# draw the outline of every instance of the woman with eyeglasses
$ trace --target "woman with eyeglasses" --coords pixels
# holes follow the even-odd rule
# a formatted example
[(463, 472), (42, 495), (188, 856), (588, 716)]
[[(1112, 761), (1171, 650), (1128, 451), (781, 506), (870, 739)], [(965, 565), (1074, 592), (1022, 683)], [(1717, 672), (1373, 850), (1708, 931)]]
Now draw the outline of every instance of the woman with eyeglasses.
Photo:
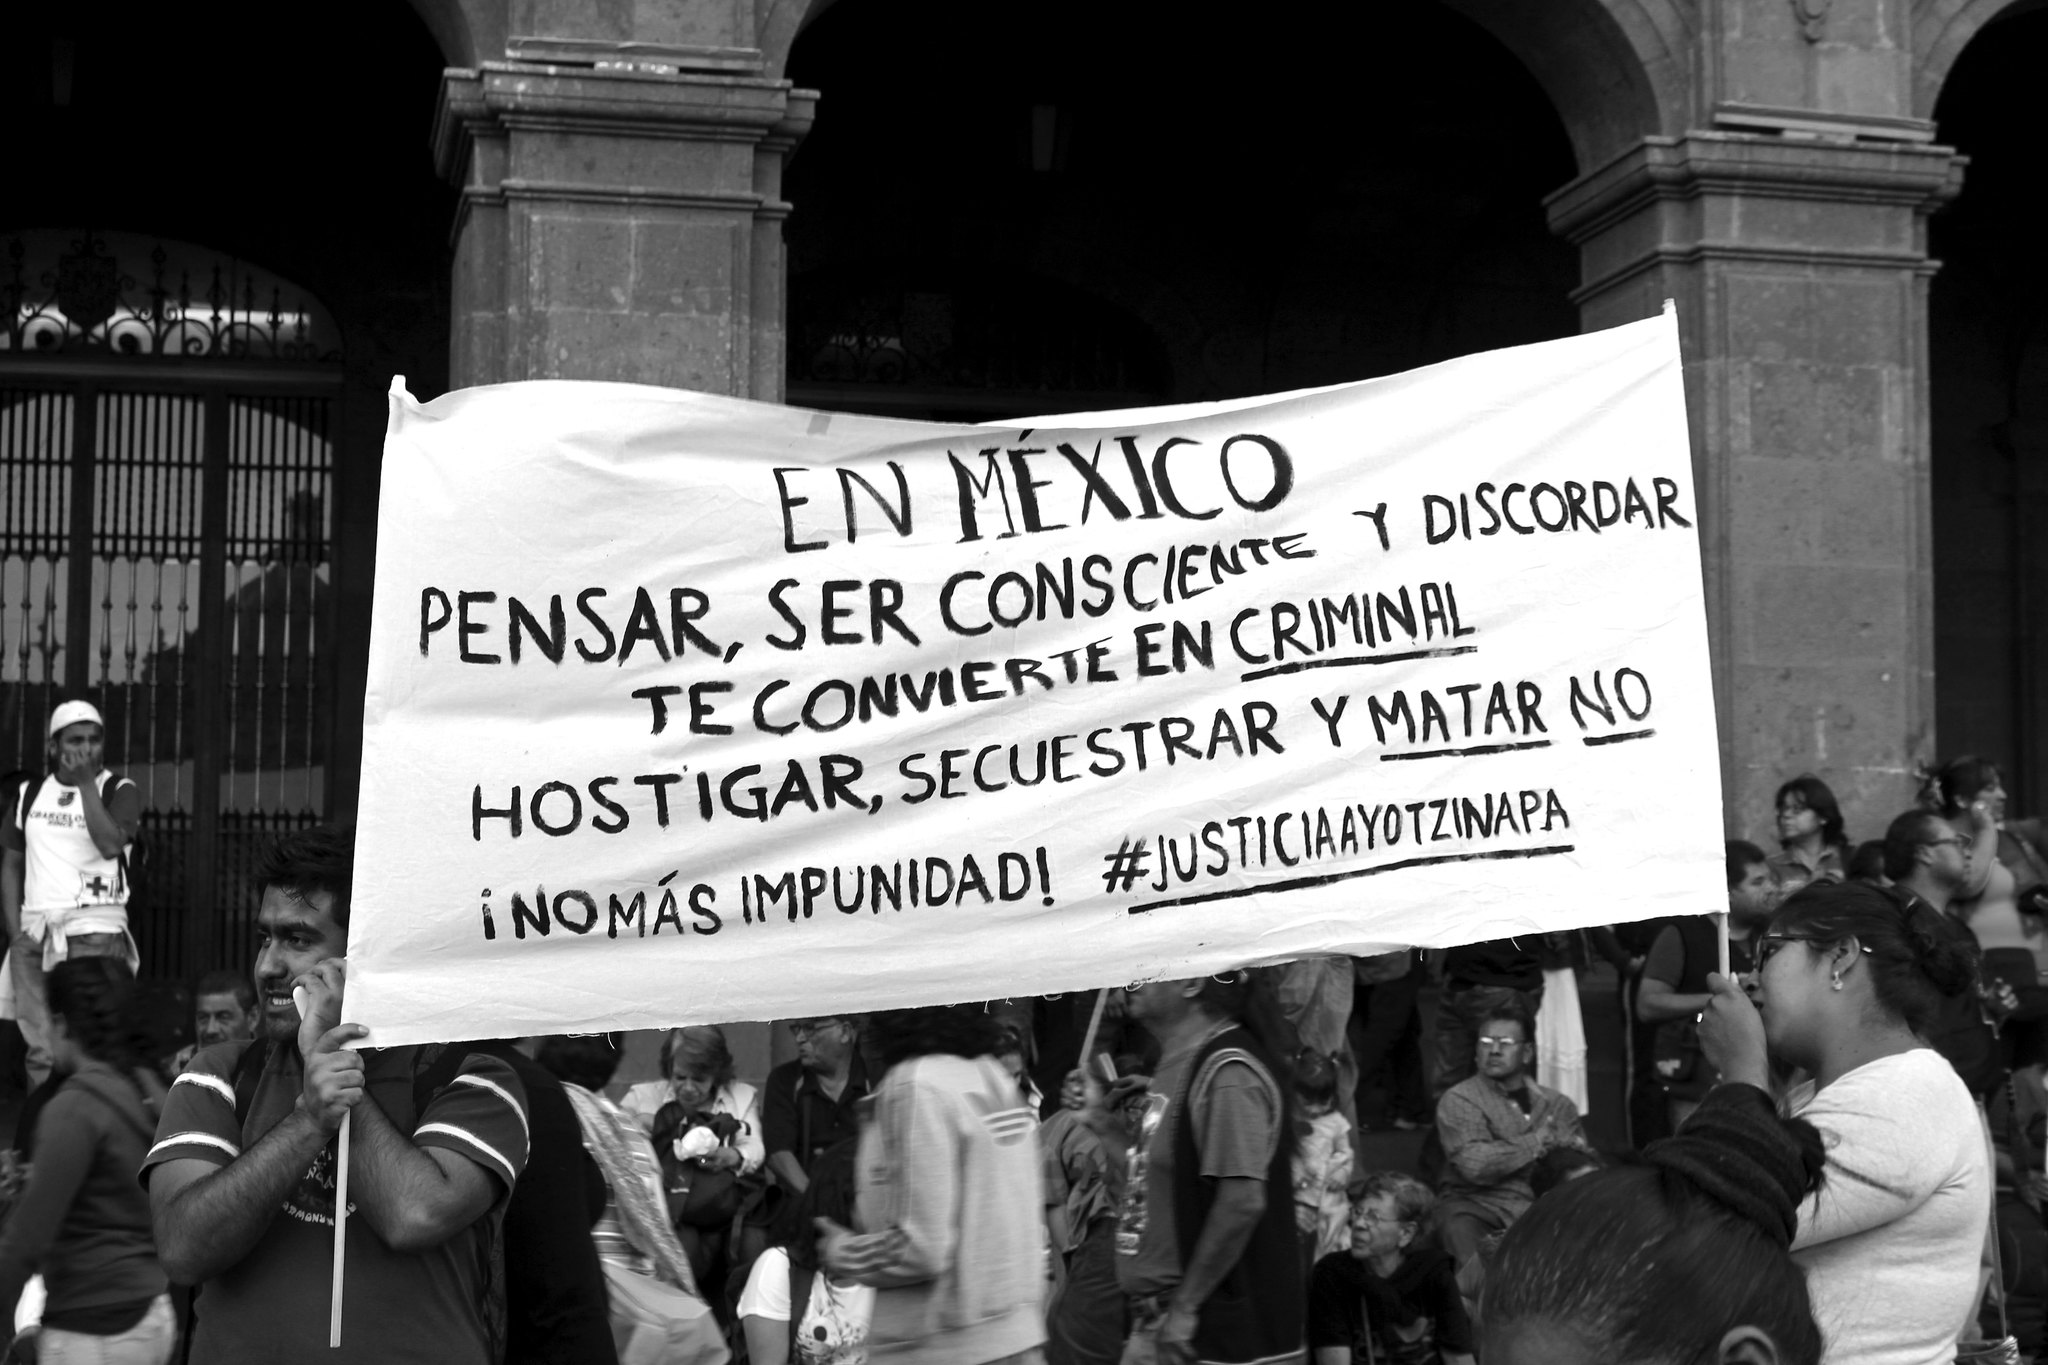
[(1472, 1365), (1473, 1333), (1450, 1258), (1425, 1231), (1434, 1198), (1414, 1177), (1392, 1171), (1368, 1174), (1350, 1211), (1350, 1247), (1317, 1260), (1311, 1277), (1307, 1337), (1314, 1365)]
[(1926, 1031), (1947, 1000), (1974, 988), (1976, 962), (1968, 946), (1945, 934), (1932, 908), (1891, 890), (1854, 884), (1812, 884), (1787, 899), (1758, 943), (1754, 998), (1718, 974), (1701, 1027), (1702, 1045), (1726, 1082), (1769, 1089), (1771, 1059), (1810, 1077), (1786, 1097), (1787, 1109), (1821, 1131), (1827, 1153), (1823, 1184), (1800, 1204), (1791, 1254), (1806, 1272), (1815, 1312), (1828, 1344), (1822, 1360), (1840, 1365), (1936, 1365), (1949, 1361), (1975, 1308), (1992, 1188), (1986, 1140), (1970, 1094), (1950, 1064), (1926, 1043)]
[(760, 1185), (754, 1178), (765, 1160), (760, 1109), (755, 1086), (734, 1079), (734, 1061), (722, 1030), (714, 1025), (672, 1029), (664, 1036), (659, 1062), (666, 1080), (639, 1084), (628, 1090), (622, 1109), (646, 1125), (661, 1165), (669, 1214), (700, 1283), (718, 1284), (725, 1270), (731, 1225)]
[(1826, 783), (1813, 774), (1804, 774), (1785, 783), (1778, 791), (1774, 802), (1781, 851), (1767, 860), (1779, 884), (1790, 890), (1811, 882), (1845, 881), (1850, 850), (1838, 801)]

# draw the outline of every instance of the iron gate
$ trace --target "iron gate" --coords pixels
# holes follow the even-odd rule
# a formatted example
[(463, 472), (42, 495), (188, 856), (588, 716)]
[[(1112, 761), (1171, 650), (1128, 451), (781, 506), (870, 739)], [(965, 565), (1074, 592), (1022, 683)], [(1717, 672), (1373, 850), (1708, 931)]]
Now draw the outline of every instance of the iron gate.
[[(187, 977), (214, 966), (247, 966), (254, 907), (246, 873), (264, 839), (324, 817), (328, 803), (334, 680), (330, 602), (335, 406), (342, 375), (333, 349), (306, 358), (326, 320), (306, 301), (284, 308), (285, 284), (185, 247), (108, 234), (38, 233), (13, 240), (0, 355), (0, 769), (45, 771), (43, 723), (58, 700), (84, 696), (106, 716), (108, 765), (139, 784), (145, 808), (131, 917), (147, 976)], [(138, 253), (155, 267), (147, 289), (121, 271)]]

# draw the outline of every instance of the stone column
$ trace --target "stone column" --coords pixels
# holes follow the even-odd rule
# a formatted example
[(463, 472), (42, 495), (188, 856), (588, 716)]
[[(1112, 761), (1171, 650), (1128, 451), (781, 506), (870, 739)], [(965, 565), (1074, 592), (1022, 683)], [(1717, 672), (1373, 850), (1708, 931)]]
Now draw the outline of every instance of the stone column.
[(1960, 188), (1960, 160), (1907, 120), (1786, 112), (1748, 105), (1737, 126), (1775, 131), (1703, 131), (1646, 141), (1559, 191), (1549, 203), (1552, 227), (1581, 247), (1584, 283), (1576, 297), (1589, 330), (1653, 315), (1669, 297), (1678, 308), (1698, 485), (1709, 630), (1714, 653), (1727, 831), (1749, 838), (1768, 833), (1775, 786), (1805, 770), (1823, 773), (1842, 800), (1852, 837), (1871, 838), (1912, 799), (1912, 762), (1932, 752), (1934, 712), (1926, 292), (1935, 264), (1926, 257), (1925, 216)]
[(454, 233), (451, 387), (529, 379), (567, 378), (631, 381), (779, 401), (783, 391), (782, 160), (808, 127), (816, 97), (759, 74), (759, 52), (514, 39), (509, 60), (446, 72), (433, 142), (440, 167), (463, 191)]

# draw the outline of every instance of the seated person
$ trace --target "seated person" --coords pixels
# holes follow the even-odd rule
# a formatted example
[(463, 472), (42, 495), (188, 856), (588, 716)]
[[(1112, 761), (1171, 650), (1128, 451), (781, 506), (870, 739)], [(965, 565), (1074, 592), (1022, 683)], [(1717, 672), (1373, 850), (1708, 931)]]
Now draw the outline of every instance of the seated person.
[(652, 1113), (644, 1120), (660, 1163), (669, 1215), (700, 1284), (722, 1284), (728, 1265), (728, 1232), (750, 1193), (748, 1178), (760, 1169), (765, 1156), (755, 1087), (734, 1079), (734, 1062), (722, 1030), (714, 1025), (670, 1029), (662, 1044), (660, 1065), (668, 1080), (630, 1088), (621, 1109), (638, 1120), (652, 1103)]
[(865, 1365), (868, 1359), (867, 1338), (877, 1290), (837, 1278), (821, 1268), (815, 1219), (823, 1218), (842, 1226), (851, 1224), (856, 1188), (854, 1172), (857, 1141), (847, 1140), (821, 1154), (811, 1168), (811, 1184), (797, 1202), (800, 1215), (789, 1224), (798, 1230), (790, 1242), (770, 1244), (754, 1261), (735, 1310), (745, 1340), (749, 1365)]
[(1438, 1103), (1437, 1124), (1446, 1158), (1442, 1200), (1436, 1211), (1437, 1227), (1445, 1248), (1460, 1266), (1471, 1257), (1489, 1234), (1506, 1230), (1534, 1201), (1530, 1178), (1533, 1165), (1550, 1150), (1567, 1147), (1591, 1150), (1582, 1132), (1575, 1104), (1565, 1096), (1537, 1085), (1529, 1075), (1534, 1060), (1530, 1016), (1518, 1003), (1508, 999), (1486, 1012), (1475, 1052), (1477, 1074), (1451, 1088)]
[(1350, 1209), (1350, 1248), (1318, 1260), (1311, 1275), (1307, 1336), (1313, 1365), (1364, 1365), (1368, 1362), (1412, 1362), (1417, 1365), (1472, 1365), (1473, 1329), (1459, 1292), (1451, 1259), (1424, 1231), (1434, 1200), (1427, 1188), (1410, 1176), (1392, 1171), (1367, 1174), (1359, 1197)]

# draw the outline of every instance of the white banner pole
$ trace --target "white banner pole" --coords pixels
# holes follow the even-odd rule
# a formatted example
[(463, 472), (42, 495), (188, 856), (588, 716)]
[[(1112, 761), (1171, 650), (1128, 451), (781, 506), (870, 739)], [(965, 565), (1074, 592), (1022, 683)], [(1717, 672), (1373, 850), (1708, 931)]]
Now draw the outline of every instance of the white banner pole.
[(352, 1112), (344, 1114), (338, 1135), (330, 1314), (330, 1348), (339, 1348), (341, 1333), (345, 1252), (345, 1232), (348, 1197)]

